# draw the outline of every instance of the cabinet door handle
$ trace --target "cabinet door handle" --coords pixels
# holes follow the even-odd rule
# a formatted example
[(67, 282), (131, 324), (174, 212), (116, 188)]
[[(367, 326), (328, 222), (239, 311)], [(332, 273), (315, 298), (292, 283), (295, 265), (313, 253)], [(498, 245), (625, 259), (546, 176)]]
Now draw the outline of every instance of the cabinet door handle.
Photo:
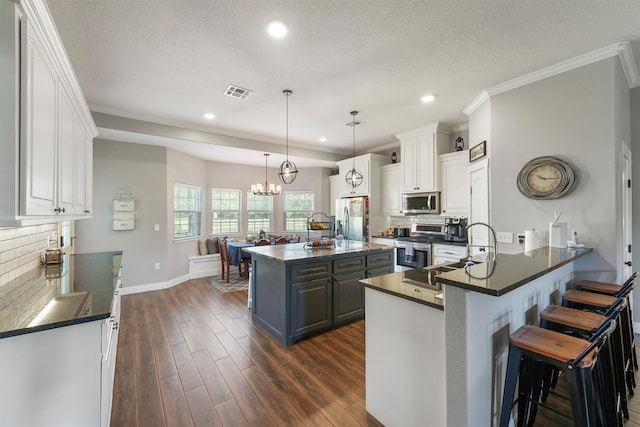
[(66, 211), (67, 210), (63, 207), (59, 207), (54, 209), (54, 211), (57, 213), (65, 213)]
[(86, 214), (88, 214), (92, 211), (88, 210), (84, 210), (85, 215)]
[(113, 325), (112, 329), (115, 330), (119, 329), (118, 328), (118, 322), (114, 322)]

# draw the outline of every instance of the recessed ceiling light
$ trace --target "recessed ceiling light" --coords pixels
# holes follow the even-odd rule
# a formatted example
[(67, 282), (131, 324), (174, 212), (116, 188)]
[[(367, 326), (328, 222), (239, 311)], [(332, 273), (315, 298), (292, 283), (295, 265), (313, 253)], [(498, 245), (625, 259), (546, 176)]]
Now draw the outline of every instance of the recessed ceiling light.
[(282, 22), (278, 21), (274, 21), (268, 24), (267, 30), (269, 34), (270, 35), (275, 38), (281, 38), (287, 35), (287, 28)]
[(319, 140), (321, 142), (327, 142), (328, 140), (328, 138), (326, 137), (320, 137)]
[(426, 95), (422, 97), (421, 100), (424, 103), (429, 103), (434, 101), (435, 97), (434, 95)]
[(215, 115), (212, 113), (211, 113), (208, 112), (203, 114), (204, 118), (208, 120), (211, 120), (215, 118)]

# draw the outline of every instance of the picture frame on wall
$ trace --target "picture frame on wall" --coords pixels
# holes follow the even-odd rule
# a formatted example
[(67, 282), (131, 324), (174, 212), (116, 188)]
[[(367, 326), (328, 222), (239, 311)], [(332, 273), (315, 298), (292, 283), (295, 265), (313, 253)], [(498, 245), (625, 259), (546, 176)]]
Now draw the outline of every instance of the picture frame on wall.
[(486, 156), (486, 140), (485, 140), (473, 147), (469, 150), (469, 161), (472, 162), (476, 160), (485, 156)]

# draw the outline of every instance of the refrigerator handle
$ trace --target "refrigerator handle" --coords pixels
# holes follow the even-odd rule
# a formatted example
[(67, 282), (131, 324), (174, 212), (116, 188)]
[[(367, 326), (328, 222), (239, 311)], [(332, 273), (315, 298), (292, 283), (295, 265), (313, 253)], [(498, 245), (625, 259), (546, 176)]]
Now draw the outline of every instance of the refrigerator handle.
[(349, 211), (347, 206), (345, 206), (343, 213), (343, 217), (344, 231), (343, 229), (344, 234), (344, 238), (348, 240), (349, 238), (350, 229), (349, 224)]

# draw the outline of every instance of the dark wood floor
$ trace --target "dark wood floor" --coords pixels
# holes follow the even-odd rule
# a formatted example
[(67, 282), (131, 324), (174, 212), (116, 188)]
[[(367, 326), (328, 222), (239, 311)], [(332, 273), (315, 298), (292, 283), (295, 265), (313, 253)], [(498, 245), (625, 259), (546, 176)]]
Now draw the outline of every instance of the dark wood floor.
[[(359, 321), (301, 342), (286, 349), (251, 323), (249, 311), (246, 307), (246, 291), (221, 294), (201, 279), (195, 279), (165, 290), (123, 296), (111, 426), (276, 426), (289, 425), (312, 426), (379, 426), (377, 422), (365, 413), (365, 372), (364, 321)], [(549, 410), (541, 409), (535, 425), (555, 427), (570, 425), (569, 421)], [(630, 403), (631, 418), (624, 425), (640, 427), (640, 398), (636, 396)]]

